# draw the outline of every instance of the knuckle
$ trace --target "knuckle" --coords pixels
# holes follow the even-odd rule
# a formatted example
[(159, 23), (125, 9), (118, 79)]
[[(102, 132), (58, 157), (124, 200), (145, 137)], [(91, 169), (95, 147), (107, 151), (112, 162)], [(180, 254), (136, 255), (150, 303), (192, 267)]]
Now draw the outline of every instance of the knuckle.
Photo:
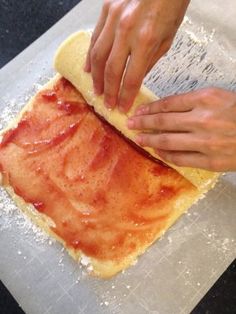
[(208, 162), (208, 168), (213, 171), (218, 172), (222, 170), (223, 168), (223, 161), (219, 159), (210, 159)]
[(221, 145), (215, 141), (211, 141), (207, 143), (208, 150), (209, 152), (214, 153), (219, 152), (220, 148), (221, 150)]
[(160, 110), (163, 112), (168, 112), (170, 108), (170, 106), (167, 98), (165, 98), (161, 100), (160, 103)]
[(212, 117), (210, 113), (208, 112), (204, 112), (196, 121), (196, 125), (202, 129), (207, 129), (212, 123), (211, 124), (212, 120)]
[(161, 114), (156, 114), (153, 119), (154, 119), (154, 125), (159, 129), (163, 129), (165, 126), (165, 120), (163, 115)]
[(213, 96), (218, 95), (219, 91), (218, 88), (211, 87), (211, 88), (206, 89), (206, 93), (210, 96), (208, 97), (215, 97)]
[(140, 43), (141, 41), (145, 47), (147, 47), (151, 45), (152, 46), (155, 42), (155, 46), (157, 42), (155, 36), (154, 37), (154, 32), (152, 28), (146, 28), (142, 30), (141, 29), (139, 36)]
[(227, 139), (221, 138), (216, 138), (218, 137), (211, 139), (207, 141), (206, 140), (205, 147), (207, 147), (207, 151), (212, 154), (216, 156), (217, 155), (223, 152), (227, 154), (227, 153), (232, 154), (230, 153), (234, 151), (234, 147), (231, 145), (229, 145)]
[(132, 17), (131, 17), (128, 15), (123, 15), (120, 20), (120, 29), (121, 33), (125, 34), (124, 35), (130, 32), (132, 29), (134, 25)]
[(197, 140), (199, 141), (196, 141), (196, 144), (205, 152), (209, 152), (208, 145), (209, 147), (209, 139), (207, 139), (203, 137)]
[(172, 158), (171, 162), (177, 166), (181, 167), (182, 166), (184, 165), (181, 157), (177, 155), (174, 154), (172, 157)]
[(147, 125), (145, 118), (141, 117), (138, 117), (136, 120), (136, 126), (137, 126), (141, 128), (145, 128)]
[(215, 102), (218, 98), (220, 93), (220, 90), (217, 88), (211, 87), (213, 88), (209, 88), (201, 90), (199, 92), (200, 99), (204, 102), (203, 103), (207, 102), (207, 103), (211, 102)]
[(166, 134), (161, 134), (160, 136), (159, 134), (158, 146), (160, 146), (160, 148), (167, 150), (171, 150), (171, 143), (168, 135)]

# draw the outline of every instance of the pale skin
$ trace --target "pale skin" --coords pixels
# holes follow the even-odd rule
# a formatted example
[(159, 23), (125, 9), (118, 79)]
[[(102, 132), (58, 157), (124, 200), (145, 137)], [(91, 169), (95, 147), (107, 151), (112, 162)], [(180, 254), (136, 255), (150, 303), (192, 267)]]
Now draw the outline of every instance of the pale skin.
[[(110, 108), (117, 106), (121, 111), (126, 112), (130, 109), (146, 74), (152, 67), (169, 49), (187, 8), (189, 1), (183, 0), (111, 0), (105, 1), (100, 18), (94, 31), (85, 66), (85, 71), (92, 73), (95, 94), (99, 95), (104, 93), (105, 105)], [(160, 157), (165, 161), (181, 166), (194, 167), (215, 171), (236, 171), (236, 93), (222, 89), (210, 88), (175, 96), (171, 96), (138, 108), (134, 116), (129, 119), (127, 124), (130, 129), (141, 130), (136, 140), (139, 145), (154, 148)]]

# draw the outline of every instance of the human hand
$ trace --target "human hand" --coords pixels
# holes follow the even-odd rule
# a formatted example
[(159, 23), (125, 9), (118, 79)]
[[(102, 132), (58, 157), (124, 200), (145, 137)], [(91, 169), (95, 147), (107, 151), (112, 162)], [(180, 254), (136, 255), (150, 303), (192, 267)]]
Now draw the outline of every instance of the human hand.
[(156, 150), (157, 154), (165, 161), (180, 166), (195, 167), (215, 171), (236, 171), (236, 93), (220, 89), (204, 89), (197, 91), (181, 95), (168, 97), (148, 105), (142, 106), (137, 109), (136, 115), (128, 120), (128, 128), (145, 131), (139, 134), (137, 138), (137, 143), (143, 146), (152, 147)]
[(93, 33), (91, 42), (86, 61), (85, 71), (91, 72), (93, 80), (94, 90), (96, 94), (100, 95), (104, 93), (105, 105), (112, 108), (117, 104), (121, 111), (128, 111), (132, 104), (139, 90), (146, 73), (150, 70), (160, 57), (166, 53), (170, 47), (173, 39), (186, 11), (189, 0), (173, 0), (169, 1), (163, 0), (105, 0), (99, 20)]

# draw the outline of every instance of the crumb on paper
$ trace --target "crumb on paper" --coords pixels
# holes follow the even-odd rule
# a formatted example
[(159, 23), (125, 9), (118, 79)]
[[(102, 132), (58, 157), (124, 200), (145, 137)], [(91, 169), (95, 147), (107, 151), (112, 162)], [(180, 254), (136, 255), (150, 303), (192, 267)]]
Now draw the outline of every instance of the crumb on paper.
[(81, 277), (79, 276), (78, 276), (75, 282), (77, 285), (80, 281)]
[(138, 260), (136, 258), (132, 263), (131, 265), (134, 266), (137, 264)]
[(190, 19), (187, 15), (185, 15), (182, 23), (184, 26), (184, 24), (188, 24), (192, 25), (192, 21)]
[(0, 231), (12, 228), (14, 225), (17, 226), (22, 233), (27, 236), (29, 235), (32, 239), (32, 233), (33, 235), (33, 239), (38, 243), (47, 243), (50, 238), (46, 233), (32, 222), (29, 217), (22, 212), (15, 204), (6, 191), (3, 187), (0, 187), (0, 219), (1, 217), (0, 224)]
[(35, 83), (33, 86), (36, 92), (41, 90), (43, 87), (43, 85), (38, 83)]
[(93, 271), (93, 267), (91, 263), (91, 259), (85, 255), (82, 254), (81, 256), (80, 263), (83, 266), (81, 267), (85, 267), (87, 272), (89, 272), (89, 273)]
[(89, 265), (91, 261), (90, 258), (84, 255), (81, 255), (81, 258), (80, 263), (84, 266), (88, 266)]
[(93, 270), (93, 266), (91, 265), (90, 264), (87, 268), (87, 269), (88, 272), (92, 272)]

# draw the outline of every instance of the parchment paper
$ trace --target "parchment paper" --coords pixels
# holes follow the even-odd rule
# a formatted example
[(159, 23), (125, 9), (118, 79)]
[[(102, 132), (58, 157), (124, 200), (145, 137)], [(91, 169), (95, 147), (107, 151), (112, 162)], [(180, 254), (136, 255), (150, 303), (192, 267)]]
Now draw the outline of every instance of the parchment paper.
[[(172, 314), (189, 313), (236, 256), (235, 242), (236, 238), (236, 175), (231, 173), (224, 176), (213, 190), (176, 223), (170, 230), (139, 259), (137, 264), (110, 280), (106, 281), (91, 277), (65, 253), (61, 245), (50, 239), (28, 221), (15, 206), (5, 192), (1, 189), (0, 216), (0, 278), (18, 301), (26, 313), (32, 314), (117, 313), (138, 314), (149, 313)], [(212, 85), (236, 90), (236, 45), (235, 41), (236, 19), (236, 6), (234, 0), (217, 1), (209, 0), (204, 2), (197, 0), (192, 2), (185, 20), (170, 52), (153, 70), (146, 80), (146, 84), (160, 96), (181, 92)], [(99, 0), (84, 0), (44, 35), (14, 60), (0, 71), (0, 82), (1, 108), (0, 119), (1, 129), (21, 109), (26, 101), (53, 73), (51, 66), (54, 52), (61, 41), (74, 31), (93, 27), (102, 4)]]

